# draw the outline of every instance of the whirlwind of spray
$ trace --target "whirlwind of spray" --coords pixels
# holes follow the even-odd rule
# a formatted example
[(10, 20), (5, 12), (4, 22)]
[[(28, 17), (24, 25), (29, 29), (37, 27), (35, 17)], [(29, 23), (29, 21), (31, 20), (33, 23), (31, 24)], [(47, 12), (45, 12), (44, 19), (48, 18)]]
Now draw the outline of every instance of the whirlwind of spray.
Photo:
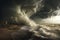
[[(28, 6), (25, 7), (24, 5), (25, 8), (22, 8), (22, 6), (17, 6), (16, 9), (17, 13), (17, 17), (16, 21), (19, 22), (21, 22), (24, 21), (22, 22), (31, 27), (31, 30), (33, 30), (37, 29), (37, 25), (34, 21), (29, 18), (29, 17), (38, 11), (42, 6), (42, 1), (44, 0), (38, 0), (36, 3), (36, 0), (34, 0), (34, 3), (31, 7), (31, 8)], [(27, 8), (26, 9), (26, 7), (27, 7)]]
[(19, 5), (16, 10), (17, 10), (17, 18), (18, 20), (16, 21), (21, 22), (22, 21), (23, 22), (28, 26), (30, 26), (32, 30), (36, 29), (37, 24), (33, 21), (34, 20), (28, 19), (30, 18), (26, 15), (24, 10), (22, 11), (21, 12), (21, 7)]

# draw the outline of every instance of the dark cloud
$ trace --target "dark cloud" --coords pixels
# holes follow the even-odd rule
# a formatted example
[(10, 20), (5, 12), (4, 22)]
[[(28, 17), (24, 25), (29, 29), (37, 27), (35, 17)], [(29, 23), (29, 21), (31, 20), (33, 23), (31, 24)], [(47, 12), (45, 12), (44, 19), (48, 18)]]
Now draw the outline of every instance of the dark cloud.
[[(60, 0), (43, 0), (44, 4), (43, 2), (44, 7), (43, 8), (42, 7), (40, 11), (36, 12), (37, 13), (31, 16), (32, 20), (34, 18), (48, 18), (46, 17), (51, 16), (53, 11), (57, 10), (57, 6), (58, 7), (60, 8)], [(50, 13), (49, 14), (50, 11), (52, 12)], [(52, 9), (52, 11), (50, 10)]]

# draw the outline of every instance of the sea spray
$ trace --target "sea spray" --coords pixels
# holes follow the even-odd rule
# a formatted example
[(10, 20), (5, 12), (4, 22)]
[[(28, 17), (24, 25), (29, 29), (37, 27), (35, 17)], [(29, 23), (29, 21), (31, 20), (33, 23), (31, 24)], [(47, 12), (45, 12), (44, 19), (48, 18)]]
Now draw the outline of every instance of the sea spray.
[(21, 22), (21, 21), (25, 23), (25, 25), (30, 26), (32, 30), (35, 30), (37, 27), (37, 25), (33, 20), (29, 19), (29, 18), (25, 13), (25, 11), (21, 11), (21, 9), (19, 5), (17, 8), (17, 21), (18, 23)]

